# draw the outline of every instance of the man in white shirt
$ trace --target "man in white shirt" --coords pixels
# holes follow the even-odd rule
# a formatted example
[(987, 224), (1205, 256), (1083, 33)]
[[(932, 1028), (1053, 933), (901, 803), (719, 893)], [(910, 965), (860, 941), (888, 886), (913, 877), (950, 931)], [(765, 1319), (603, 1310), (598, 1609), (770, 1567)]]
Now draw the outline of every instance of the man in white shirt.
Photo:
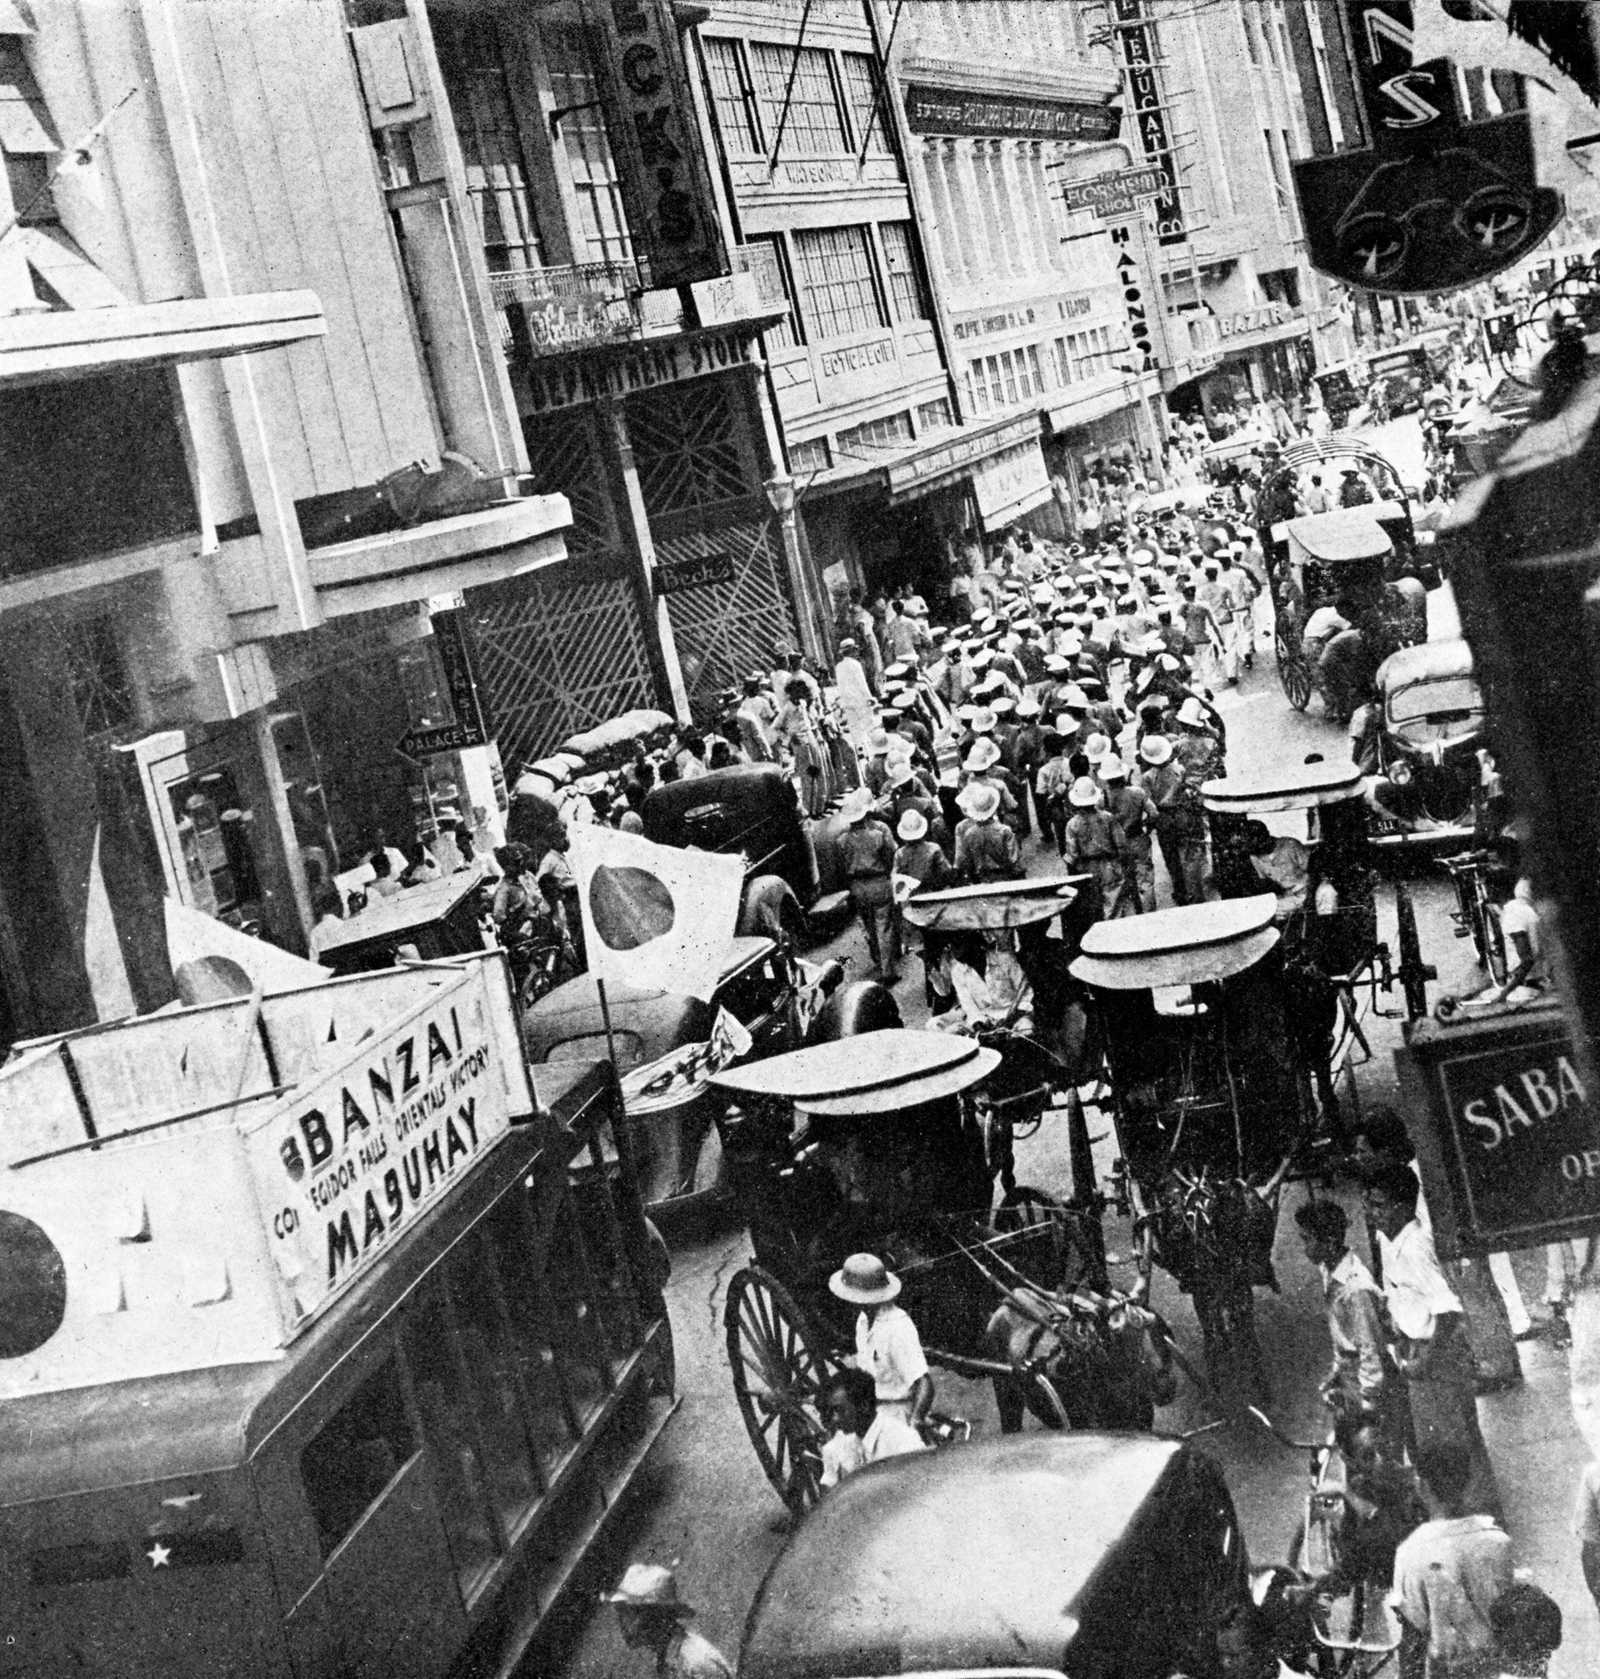
[(1493, 1679), (1500, 1673), (1491, 1614), (1494, 1603), (1513, 1583), (1511, 1541), (1490, 1516), (1467, 1513), (1466, 1494), (1472, 1471), (1469, 1455), (1458, 1446), (1437, 1441), (1418, 1448), (1418, 1474), (1434, 1518), (1420, 1525), (1400, 1544), (1395, 1557), (1394, 1602), (1403, 1625), (1401, 1667), (1405, 1672), (1411, 1650), (1425, 1648), (1425, 1679)]
[(922, 1451), (927, 1448), (917, 1431), (890, 1411), (879, 1410), (873, 1376), (863, 1369), (844, 1368), (830, 1380), (822, 1395), (822, 1416), (831, 1433), (822, 1448), (822, 1488), (829, 1488), (860, 1468), (886, 1458)]
[(873, 1377), (877, 1406), (916, 1428), (925, 1420), (933, 1402), (934, 1388), (928, 1364), (916, 1326), (904, 1310), (893, 1303), (901, 1291), (901, 1281), (873, 1254), (852, 1254), (829, 1279), (830, 1290), (837, 1298), (861, 1307), (856, 1326), (856, 1365)]
[(1465, 1454), (1471, 1470), (1464, 1509), (1499, 1515), (1498, 1492), (1477, 1416), (1476, 1367), (1463, 1308), (1439, 1261), (1432, 1236), (1416, 1218), (1420, 1186), (1414, 1172), (1396, 1161), (1383, 1161), (1365, 1173), (1364, 1203), (1369, 1227), (1376, 1232), (1386, 1306), (1395, 1337), (1394, 1362), (1407, 1383), (1416, 1451), (1442, 1445)]

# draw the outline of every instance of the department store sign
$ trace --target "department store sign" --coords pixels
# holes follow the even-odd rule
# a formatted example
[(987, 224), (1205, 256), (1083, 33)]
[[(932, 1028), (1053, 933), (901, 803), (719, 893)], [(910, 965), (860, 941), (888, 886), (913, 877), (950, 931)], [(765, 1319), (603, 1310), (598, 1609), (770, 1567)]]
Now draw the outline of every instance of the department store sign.
[(697, 335), (641, 347), (626, 354), (588, 357), (547, 364), (533, 363), (525, 371), (530, 396), (530, 412), (543, 413), (573, 407), (605, 397), (615, 397), (749, 364), (752, 358), (752, 336), (746, 331)]
[(1420, 1082), (1427, 1095), (1412, 1112), (1431, 1111), (1434, 1134), (1419, 1139), (1419, 1159), (1436, 1225), (1443, 1210), (1463, 1250), (1487, 1253), (1600, 1231), (1600, 1115), (1575, 1057), (1566, 1019), (1558, 1005), (1545, 1005), (1513, 1015), (1449, 1026), (1420, 1022), (1407, 1049), (1397, 1052), (1404, 1084)]
[(1019, 138), (1045, 141), (1102, 142), (1116, 138), (1120, 125), (1120, 111), (1103, 104), (1010, 96), (911, 81), (903, 91), (908, 126), (915, 133)]

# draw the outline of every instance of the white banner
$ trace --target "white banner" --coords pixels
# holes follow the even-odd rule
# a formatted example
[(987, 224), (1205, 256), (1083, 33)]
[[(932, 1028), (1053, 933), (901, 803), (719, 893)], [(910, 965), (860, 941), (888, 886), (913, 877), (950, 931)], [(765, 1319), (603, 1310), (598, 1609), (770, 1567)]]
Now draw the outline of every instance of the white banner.
[(471, 971), (407, 1016), (332, 1074), (279, 1104), (245, 1137), (274, 1259), (301, 1315), (302, 1326), (385, 1252), (510, 1129), (508, 1085), (481, 975)]
[(745, 870), (742, 857), (656, 845), (638, 836), (596, 825), (572, 830), (570, 860), (579, 892), (589, 968), (598, 978), (645, 988), (654, 988), (711, 1001), (734, 934)]
[(687, 1104), (707, 1088), (711, 1076), (749, 1052), (754, 1042), (743, 1024), (725, 1009), (718, 1010), (710, 1041), (680, 1047), (626, 1074), (620, 1080), (625, 1110), (631, 1116), (653, 1114)]

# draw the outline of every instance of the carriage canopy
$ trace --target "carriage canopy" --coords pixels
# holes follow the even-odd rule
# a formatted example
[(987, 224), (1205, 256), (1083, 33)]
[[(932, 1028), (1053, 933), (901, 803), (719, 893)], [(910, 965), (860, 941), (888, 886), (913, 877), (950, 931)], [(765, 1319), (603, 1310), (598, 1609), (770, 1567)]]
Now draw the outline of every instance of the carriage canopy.
[(1163, 909), (1140, 916), (1097, 922), (1085, 936), (1081, 953), (1069, 970), (1081, 982), (1101, 989), (1131, 991), (1196, 985), (1230, 978), (1257, 964), (1278, 943), (1279, 935), (1271, 923), (1277, 900), (1271, 893)]
[(1300, 557), (1324, 564), (1346, 563), (1385, 559), (1394, 552), (1393, 543), (1379, 520), (1403, 518), (1403, 509), (1396, 504), (1381, 502), (1362, 507), (1336, 509), (1327, 512), (1302, 516), (1286, 522), (1288, 534)]
[(801, 1111), (826, 1117), (866, 1116), (896, 1112), (958, 1094), (988, 1076), (1000, 1063), (1000, 1054), (964, 1036), (892, 1027), (817, 1045), (718, 1073), (711, 1082), (735, 1094), (791, 1100)]
[(1335, 805), (1364, 797), (1364, 781), (1360, 768), (1353, 763), (1321, 763), (1301, 767), (1286, 775), (1280, 772), (1268, 775), (1226, 777), (1205, 782), (1201, 789), (1204, 808), (1210, 812), (1244, 815), (1258, 815)]

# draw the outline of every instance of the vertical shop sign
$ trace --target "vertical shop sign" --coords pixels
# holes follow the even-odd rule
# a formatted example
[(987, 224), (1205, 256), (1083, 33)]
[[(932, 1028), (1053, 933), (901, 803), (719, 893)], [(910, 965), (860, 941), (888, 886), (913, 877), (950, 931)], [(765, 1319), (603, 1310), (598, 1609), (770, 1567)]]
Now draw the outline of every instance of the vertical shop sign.
[(1147, 237), (1142, 215), (1132, 219), (1120, 220), (1107, 228), (1113, 248), (1121, 298), (1127, 317), (1131, 345), (1138, 358), (1141, 372), (1158, 370), (1167, 350), (1154, 299), (1155, 293), (1148, 260)]
[(457, 724), (464, 726), (477, 735), (480, 741), (486, 741), (492, 732), (476, 679), (473, 657), (465, 614), (458, 609), (433, 612), (432, 617), (435, 643)]
[(1143, 155), (1150, 165), (1160, 172), (1165, 187), (1153, 201), (1158, 242), (1163, 245), (1182, 244), (1186, 235), (1178, 178), (1160, 75), (1156, 31), (1146, 10), (1147, 0), (1112, 0), (1112, 13), (1125, 88)]
[(712, 278), (727, 270), (709, 180), (701, 152), (679, 36), (666, 0), (586, 0), (586, 9), (605, 43), (620, 119), (608, 123), (632, 226), (635, 249), (647, 259), (650, 278), (656, 286), (673, 286)]

